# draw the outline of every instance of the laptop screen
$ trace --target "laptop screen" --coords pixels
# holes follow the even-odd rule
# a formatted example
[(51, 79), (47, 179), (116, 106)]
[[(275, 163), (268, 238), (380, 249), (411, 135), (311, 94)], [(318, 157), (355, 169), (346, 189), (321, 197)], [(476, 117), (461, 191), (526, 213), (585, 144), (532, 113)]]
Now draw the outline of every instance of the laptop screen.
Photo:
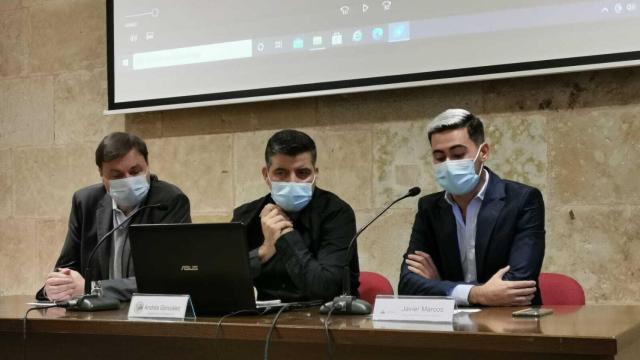
[(255, 300), (249, 266), (246, 232), (245, 226), (240, 223), (213, 223), (209, 224), (172, 224), (130, 225), (129, 236), (131, 242), (133, 261), (137, 282), (138, 292), (154, 294), (190, 294), (197, 314), (223, 314), (245, 309), (255, 309)]

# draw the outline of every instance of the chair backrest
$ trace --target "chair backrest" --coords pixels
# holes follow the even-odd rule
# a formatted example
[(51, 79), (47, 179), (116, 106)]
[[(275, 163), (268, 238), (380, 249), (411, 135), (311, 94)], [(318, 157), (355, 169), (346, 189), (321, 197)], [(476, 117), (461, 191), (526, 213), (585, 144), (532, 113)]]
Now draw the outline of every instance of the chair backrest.
[(377, 295), (392, 295), (394, 294), (392, 286), (388, 279), (379, 273), (371, 272), (365, 272), (361, 271), (359, 279), (360, 283), (358, 290), (359, 292), (360, 298), (368, 302), (373, 305)]
[(581, 285), (574, 279), (566, 275), (555, 273), (541, 273), (538, 281), (540, 289), (543, 305), (585, 305), (585, 294)]

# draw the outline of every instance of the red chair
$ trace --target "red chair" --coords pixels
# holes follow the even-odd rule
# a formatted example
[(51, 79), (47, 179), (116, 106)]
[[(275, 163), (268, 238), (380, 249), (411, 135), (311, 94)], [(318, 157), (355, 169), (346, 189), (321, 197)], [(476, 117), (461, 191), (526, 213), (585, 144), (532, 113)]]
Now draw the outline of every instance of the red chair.
[(361, 270), (359, 280), (360, 284), (358, 289), (361, 300), (362, 299), (373, 305), (377, 295), (392, 295), (394, 294), (392, 286), (386, 277), (378, 273), (372, 272), (362, 272)]
[(540, 289), (543, 305), (585, 305), (585, 294), (581, 285), (574, 279), (566, 275), (555, 273), (541, 273), (538, 281)]

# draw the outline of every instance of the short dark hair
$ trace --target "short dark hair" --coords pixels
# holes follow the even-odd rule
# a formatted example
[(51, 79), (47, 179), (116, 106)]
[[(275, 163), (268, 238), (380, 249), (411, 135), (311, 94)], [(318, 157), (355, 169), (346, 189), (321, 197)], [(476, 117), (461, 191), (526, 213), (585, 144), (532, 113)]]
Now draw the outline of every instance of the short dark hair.
[(478, 146), (485, 142), (485, 137), (484, 128), (482, 120), (467, 110), (461, 109), (450, 109), (438, 115), (428, 126), (428, 138), (430, 143), (433, 134), (455, 129), (463, 128), (467, 128), (469, 138)]
[(98, 146), (95, 153), (95, 161), (98, 168), (102, 168), (103, 163), (118, 159), (124, 156), (134, 149), (142, 155), (148, 164), (148, 152), (146, 144), (142, 139), (135, 135), (123, 132), (114, 132), (106, 136), (105, 136)]
[(311, 152), (312, 163), (315, 167), (317, 156), (316, 145), (312, 138), (303, 132), (291, 129), (286, 129), (277, 132), (271, 136), (267, 143), (265, 151), (265, 162), (269, 168), (271, 165), (271, 159), (274, 155), (281, 154), (289, 156), (295, 156), (307, 152)]

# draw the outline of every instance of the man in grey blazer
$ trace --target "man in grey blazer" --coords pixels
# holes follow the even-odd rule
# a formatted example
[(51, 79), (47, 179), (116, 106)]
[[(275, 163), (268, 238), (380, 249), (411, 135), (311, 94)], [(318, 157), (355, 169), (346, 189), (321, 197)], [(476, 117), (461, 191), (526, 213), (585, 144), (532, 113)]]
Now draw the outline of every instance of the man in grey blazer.
[(150, 224), (163, 223), (191, 223), (189, 199), (180, 189), (169, 183), (160, 180), (149, 172), (148, 153), (145, 142), (137, 136), (121, 132), (115, 132), (105, 137), (100, 143), (96, 151), (95, 157), (102, 183), (86, 187), (77, 191), (73, 196), (68, 232), (60, 255), (52, 272), (47, 275), (43, 288), (39, 290), (36, 296), (39, 300), (64, 301), (91, 291), (92, 283), (86, 279), (93, 280), (94, 287), (99, 287), (103, 294), (121, 300), (128, 300), (136, 289), (136, 285), (128, 238), (128, 224), (124, 224), (109, 236), (96, 251), (89, 263), (89, 257), (101, 238), (115, 227), (124, 222), (127, 216), (131, 214), (137, 209), (145, 206), (159, 204), (164, 206), (141, 209), (129, 222)]

